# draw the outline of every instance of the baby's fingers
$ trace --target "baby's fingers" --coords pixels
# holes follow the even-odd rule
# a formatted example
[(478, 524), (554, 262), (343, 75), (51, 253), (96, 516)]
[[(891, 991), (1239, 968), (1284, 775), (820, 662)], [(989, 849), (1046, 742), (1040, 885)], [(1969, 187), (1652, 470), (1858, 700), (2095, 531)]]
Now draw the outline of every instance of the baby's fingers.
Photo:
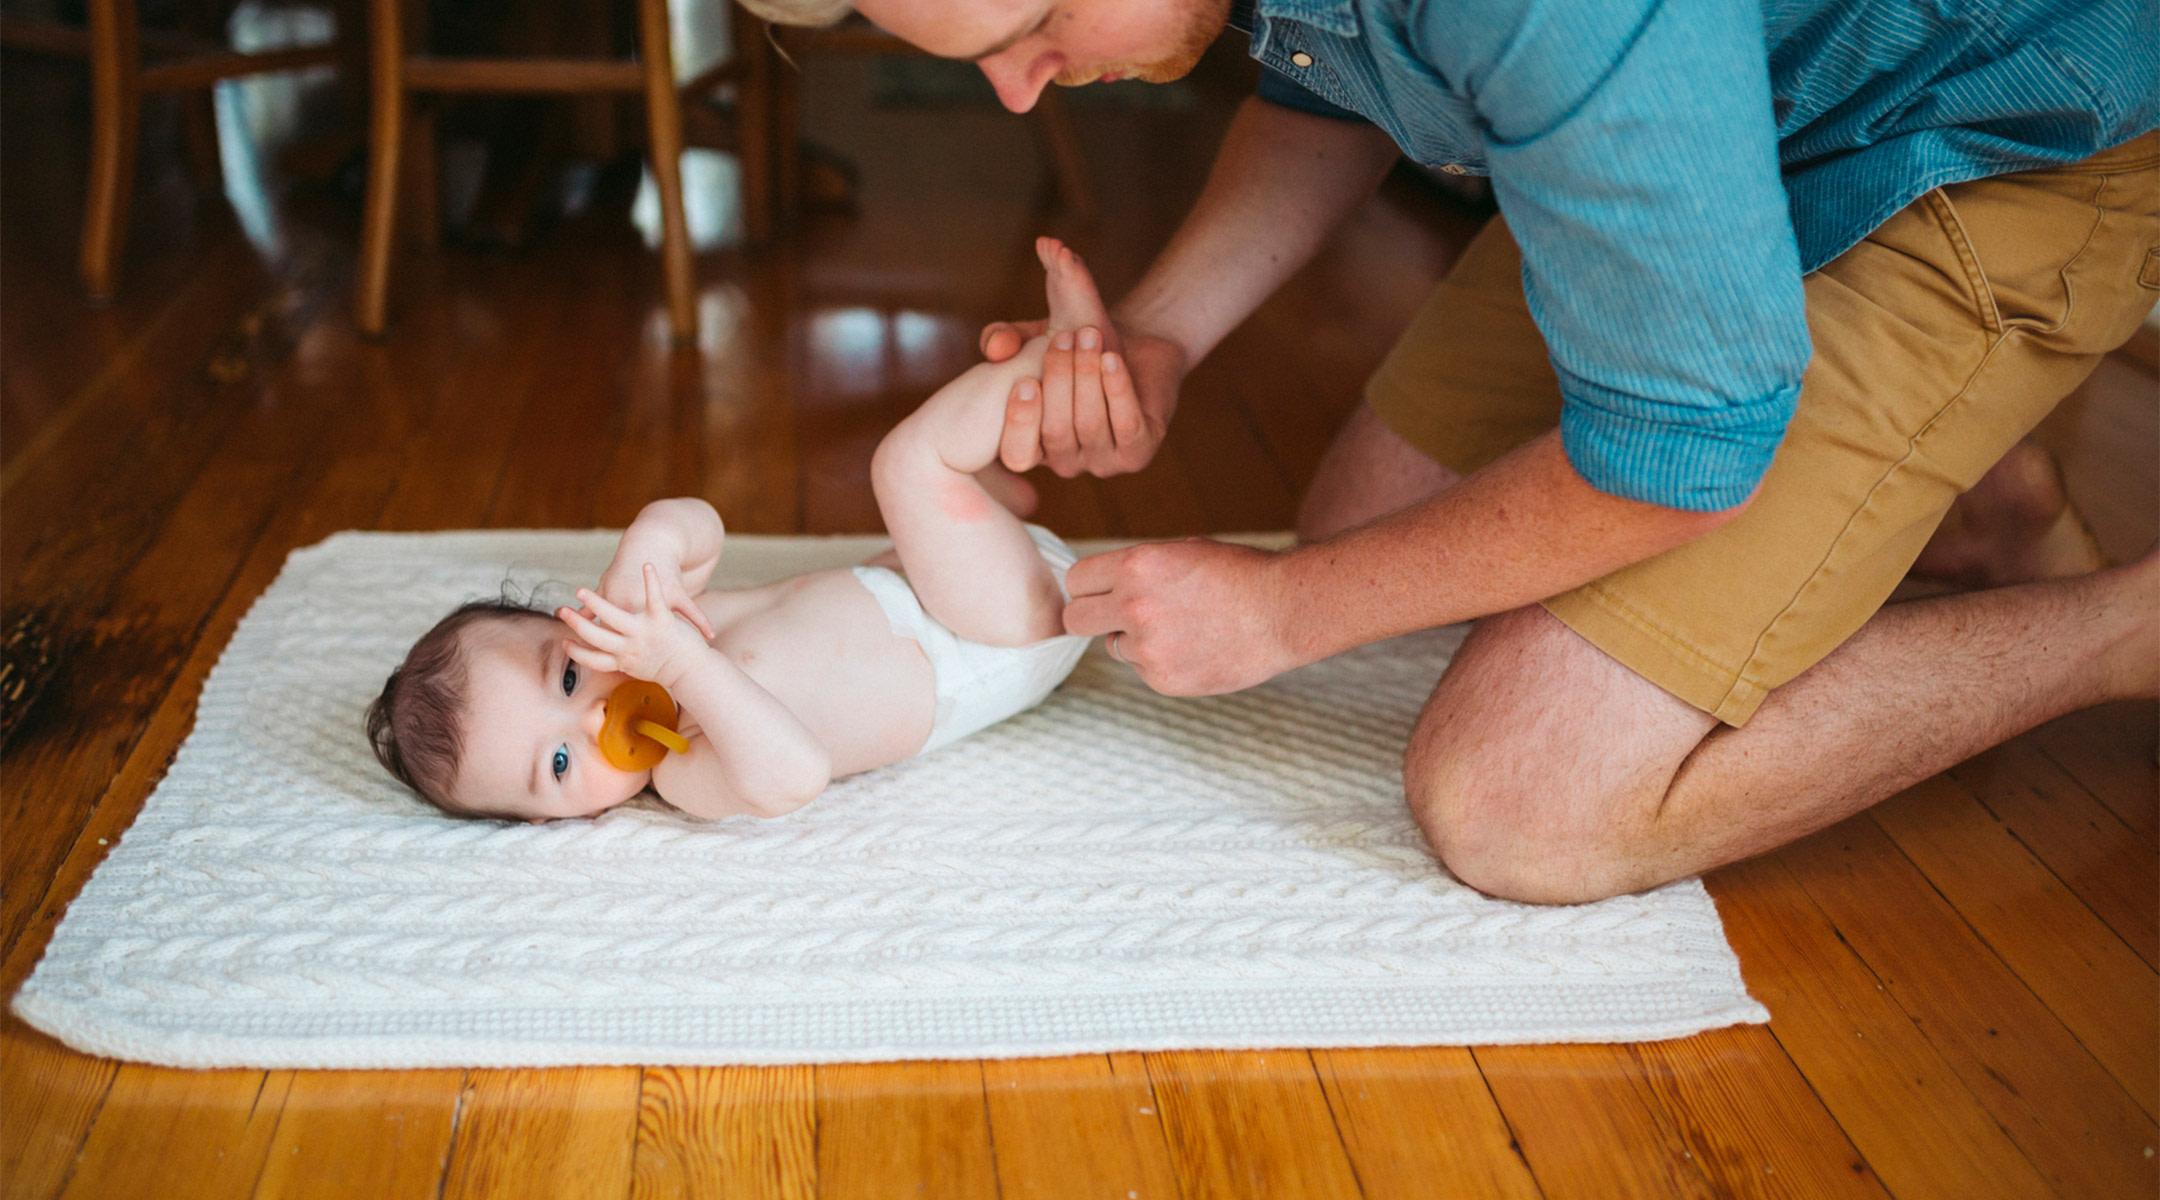
[(619, 671), (618, 661), (613, 655), (595, 649), (572, 639), (566, 639), (563, 644), (567, 655), (574, 661), (590, 669), (611, 672)]
[(605, 651), (620, 651), (627, 643), (627, 638), (623, 635), (599, 625), (579, 611), (564, 607), (557, 610), (557, 615), (584, 644)]
[(612, 627), (619, 629), (626, 628), (632, 619), (632, 614), (610, 602), (590, 589), (581, 588), (575, 593), (586, 611), (593, 613), (601, 621)]

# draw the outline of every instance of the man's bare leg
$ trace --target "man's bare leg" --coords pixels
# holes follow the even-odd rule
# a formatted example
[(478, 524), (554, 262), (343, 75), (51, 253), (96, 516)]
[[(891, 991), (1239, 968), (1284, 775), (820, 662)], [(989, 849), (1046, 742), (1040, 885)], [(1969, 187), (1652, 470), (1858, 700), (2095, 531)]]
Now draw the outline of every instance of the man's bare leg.
[(1460, 481), (1461, 476), (1434, 461), (1395, 433), (1362, 402), (1352, 413), (1319, 464), (1313, 483), (1301, 501), (1296, 530), (1300, 542), (1317, 541), (1370, 521), (1435, 494)]
[(1533, 902), (1575, 902), (1635, 891), (1766, 851), (1873, 805), (1896, 791), (2055, 716), (2094, 704), (2160, 692), (2160, 551), (2131, 566), (2065, 580), (2026, 584), (1888, 606), (1828, 658), (1771, 694), (1747, 726), (1725, 728), (1610, 659), (1540, 608), (1528, 608), (1480, 621), (1430, 698), (1406, 753), (1405, 783), (1412, 808), (1439, 856), (1461, 880), (1495, 894)]

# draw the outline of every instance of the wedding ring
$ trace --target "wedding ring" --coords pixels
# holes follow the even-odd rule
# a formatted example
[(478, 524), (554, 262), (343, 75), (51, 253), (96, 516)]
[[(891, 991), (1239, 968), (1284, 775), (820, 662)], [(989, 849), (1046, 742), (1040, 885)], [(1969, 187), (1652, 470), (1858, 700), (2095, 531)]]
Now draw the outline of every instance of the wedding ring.
[(1111, 658), (1122, 663), (1127, 662), (1119, 652), (1118, 645), (1122, 631), (1113, 631), (1109, 636), (1106, 645), (1106, 651)]

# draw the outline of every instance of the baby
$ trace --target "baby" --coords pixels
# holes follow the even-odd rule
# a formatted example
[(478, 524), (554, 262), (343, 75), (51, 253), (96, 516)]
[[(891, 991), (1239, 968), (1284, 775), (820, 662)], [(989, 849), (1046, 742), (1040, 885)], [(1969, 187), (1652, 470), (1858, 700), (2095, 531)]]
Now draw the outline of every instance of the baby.
[[(903, 574), (881, 565), (819, 571), (744, 590), (706, 590), (723, 548), (723, 522), (708, 503), (692, 498), (656, 501), (638, 514), (594, 588), (576, 592), (581, 608), (544, 613), (501, 602), (475, 602), (455, 611), (415, 644), (367, 713), (368, 737), (384, 766), (425, 798), (452, 815), (540, 821), (597, 814), (652, 787), (669, 804), (696, 817), (779, 816), (814, 800), (830, 780), (935, 749), (1038, 703), (1072, 671), (1088, 641), (1063, 633), (1064, 574), (1076, 557), (1058, 538), (1005, 508), (984, 481), (1009, 494), (1027, 489), (995, 465), (1008, 394), (1020, 377), (1040, 375), (1047, 334), (1004, 363), (981, 363), (944, 387), (886, 436), (873, 456), (872, 483)], [(606, 699), (628, 678), (657, 682), (674, 697), (687, 752), (668, 754), (649, 770), (622, 770), (600, 753)], [(1053, 238), (1036, 246), (1045, 267), (1053, 333), (1109, 320), (1084, 265)]]

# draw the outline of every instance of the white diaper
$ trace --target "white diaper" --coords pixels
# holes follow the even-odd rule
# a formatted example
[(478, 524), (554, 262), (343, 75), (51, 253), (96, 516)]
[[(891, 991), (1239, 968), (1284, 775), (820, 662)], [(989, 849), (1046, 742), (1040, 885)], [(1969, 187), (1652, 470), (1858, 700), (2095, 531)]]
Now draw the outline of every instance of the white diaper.
[[(920, 645), (935, 672), (936, 712), (931, 733), (918, 754), (934, 750), (1038, 704), (1072, 672), (1091, 639), (1067, 634), (1022, 647), (991, 646), (963, 639), (932, 618), (904, 578), (888, 568), (857, 566), (853, 573), (879, 602), (895, 635), (913, 639)], [(1070, 598), (1065, 589), (1065, 574), (1078, 556), (1050, 531), (1031, 524), (1025, 527), (1053, 572), (1061, 595)]]

